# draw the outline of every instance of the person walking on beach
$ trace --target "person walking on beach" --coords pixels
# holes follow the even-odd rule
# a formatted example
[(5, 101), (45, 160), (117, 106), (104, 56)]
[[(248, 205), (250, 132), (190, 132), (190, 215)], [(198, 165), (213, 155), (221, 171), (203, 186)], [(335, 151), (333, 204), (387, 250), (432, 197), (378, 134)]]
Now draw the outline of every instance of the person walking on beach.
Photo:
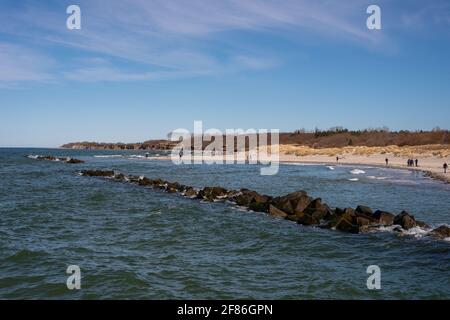
[(385, 160), (386, 165), (387, 167), (389, 163), (389, 159), (387, 157)]
[(446, 173), (448, 168), (448, 164), (446, 163), (443, 164), (444, 173)]
[(336, 163), (340, 162), (339, 161), (339, 157), (337, 155), (336, 159)]
[(181, 149), (179, 153), (180, 161), (183, 156), (183, 149)]
[(415, 159), (415, 166), (418, 167), (418, 159)]

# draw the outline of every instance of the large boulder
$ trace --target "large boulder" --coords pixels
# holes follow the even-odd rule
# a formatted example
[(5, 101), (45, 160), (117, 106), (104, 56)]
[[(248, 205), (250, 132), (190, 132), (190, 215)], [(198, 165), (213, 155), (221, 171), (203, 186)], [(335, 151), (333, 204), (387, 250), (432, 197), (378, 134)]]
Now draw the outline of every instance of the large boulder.
[(303, 212), (310, 204), (312, 200), (312, 198), (308, 196), (305, 191), (300, 190), (296, 192), (291, 193), (285, 196), (274, 198), (273, 202), (276, 207), (282, 210), (290, 215)]
[(300, 224), (309, 225), (316, 225), (320, 224), (321, 220), (328, 220), (333, 214), (332, 210), (326, 204), (322, 203), (321, 199), (318, 198), (311, 201), (307, 207), (301, 212), (297, 212), (294, 214), (298, 216), (297, 222)]
[(378, 221), (378, 224), (386, 226), (389, 226), (394, 224), (394, 220), (395, 216), (391, 213), (384, 211), (378, 210), (371, 216)]
[(429, 229), (431, 227), (428, 224), (422, 221), (418, 220), (416, 220), (416, 225), (421, 228), (425, 229)]
[(360, 228), (359, 227), (359, 226), (351, 221), (344, 217), (341, 217), (335, 226), (336, 230), (339, 230), (344, 232), (355, 233), (359, 233)]
[(251, 202), (255, 196), (260, 195), (255, 191), (254, 191), (246, 189), (241, 189), (239, 193), (235, 196), (231, 197), (230, 200), (234, 202), (238, 205), (241, 206), (248, 207)]
[(356, 213), (362, 214), (366, 216), (370, 216), (374, 213), (373, 212), (370, 207), (362, 205), (358, 205), (355, 211), (356, 211)]
[(399, 215), (395, 216), (394, 220), (394, 224), (396, 225), (400, 225), (403, 229), (407, 230), (413, 228), (417, 226), (416, 220), (415, 220), (414, 216), (411, 215), (405, 211), (402, 211)]
[(249, 204), (248, 208), (256, 212), (268, 212), (271, 198), (268, 196), (261, 196), (263, 197), (258, 197), (254, 198), (250, 204)]
[(272, 205), (269, 205), (269, 214), (273, 216), (285, 218), (288, 216), (285, 212)]
[(450, 238), (450, 227), (449, 227), (445, 225), (441, 225), (441, 226), (431, 231), (431, 235), (436, 238), (439, 239), (441, 239)]
[(327, 217), (328, 222), (320, 227), (327, 228), (334, 228), (341, 231), (346, 232), (355, 233), (359, 233), (360, 226), (358, 224), (364, 225), (362, 216), (358, 222), (358, 217), (354, 209), (350, 208), (343, 209), (339, 208), (334, 209), (334, 213)]

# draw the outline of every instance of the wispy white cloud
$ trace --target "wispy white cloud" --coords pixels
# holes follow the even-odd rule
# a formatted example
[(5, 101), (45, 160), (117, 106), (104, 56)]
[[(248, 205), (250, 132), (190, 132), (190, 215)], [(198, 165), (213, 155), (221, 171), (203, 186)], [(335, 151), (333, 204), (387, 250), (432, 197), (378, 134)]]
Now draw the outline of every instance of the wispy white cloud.
[(39, 81), (47, 81), (52, 79), (52, 75), (48, 71), (55, 63), (45, 55), (29, 49), (25, 47), (13, 44), (0, 42), (0, 82), (4, 87), (6, 83), (8, 84), (15, 84), (20, 82)]
[[(21, 9), (13, 12), (7, 8), (0, 10), (0, 19), (6, 22), (0, 32), (15, 36), (29, 46), (39, 48), (44, 53), (47, 47), (70, 49), (82, 56), (90, 56), (90, 60), (78, 60), (70, 56), (64, 58), (64, 72), (51, 73), (47, 64), (33, 65), (32, 60), (43, 58), (28, 49), (14, 59), (15, 54), (5, 50), (0, 64), (6, 68), (7, 73), (0, 74), (0, 81), (39, 81), (53, 76), (75, 81), (134, 81), (219, 74), (249, 70), (259, 70), (274, 67), (283, 63), (282, 58), (275, 50), (269, 51), (260, 45), (261, 50), (247, 49), (252, 45), (244, 42), (235, 43), (229, 40), (237, 32), (252, 34), (305, 35), (370, 47), (386, 44), (385, 34), (374, 34), (365, 28), (365, 6), (358, 0), (339, 1), (321, 0), (286, 0), (282, 2), (271, 0), (230, 0), (226, 1), (196, 0), (185, 1), (153, 0), (111, 0), (107, 2), (98, 0), (77, 0), (82, 12), (82, 30), (70, 31), (65, 28), (66, 12), (59, 1), (49, 3), (25, 2)], [(54, 59), (62, 59), (47, 52), (48, 56)], [(436, 19), (445, 20), (445, 15), (440, 15)]]

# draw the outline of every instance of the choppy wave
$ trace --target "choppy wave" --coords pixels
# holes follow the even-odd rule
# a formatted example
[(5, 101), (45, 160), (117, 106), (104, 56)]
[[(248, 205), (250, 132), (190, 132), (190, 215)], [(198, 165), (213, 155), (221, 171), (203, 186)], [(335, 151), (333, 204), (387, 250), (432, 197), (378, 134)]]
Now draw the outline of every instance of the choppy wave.
[(357, 178), (349, 178), (348, 181), (359, 181), (359, 179)]
[(351, 174), (355, 174), (356, 175), (361, 174), (365, 174), (366, 172), (362, 170), (358, 169), (354, 169), (350, 171)]
[(331, 170), (335, 170), (336, 169), (332, 166), (327, 166), (327, 168)]
[(16, 262), (22, 262), (30, 259), (34, 259), (38, 257), (45, 256), (46, 254), (45, 252), (41, 251), (33, 251), (25, 249), (23, 249), (10, 256), (6, 258), (7, 261)]

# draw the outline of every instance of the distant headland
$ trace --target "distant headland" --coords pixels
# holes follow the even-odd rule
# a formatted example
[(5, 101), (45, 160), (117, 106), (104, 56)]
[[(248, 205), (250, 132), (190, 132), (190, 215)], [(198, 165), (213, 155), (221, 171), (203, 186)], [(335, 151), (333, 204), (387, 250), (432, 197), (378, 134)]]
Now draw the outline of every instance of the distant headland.
[[(301, 129), (291, 132), (280, 133), (279, 141), (281, 145), (287, 145), (308, 147), (314, 149), (338, 148), (351, 147), (379, 147), (396, 146), (400, 147), (409, 146), (440, 145), (446, 145), (450, 144), (450, 131), (438, 128), (430, 131), (410, 131), (406, 130), (394, 131), (390, 131), (386, 128), (378, 129), (350, 130), (340, 127), (335, 127), (327, 130), (320, 130), (308, 131)], [(157, 140), (149, 140), (142, 142), (125, 143), (121, 142), (112, 143), (110, 142), (72, 142), (62, 145), (61, 148), (82, 149), (123, 150), (169, 150), (174, 147), (177, 143), (169, 140), (161, 139)]]

